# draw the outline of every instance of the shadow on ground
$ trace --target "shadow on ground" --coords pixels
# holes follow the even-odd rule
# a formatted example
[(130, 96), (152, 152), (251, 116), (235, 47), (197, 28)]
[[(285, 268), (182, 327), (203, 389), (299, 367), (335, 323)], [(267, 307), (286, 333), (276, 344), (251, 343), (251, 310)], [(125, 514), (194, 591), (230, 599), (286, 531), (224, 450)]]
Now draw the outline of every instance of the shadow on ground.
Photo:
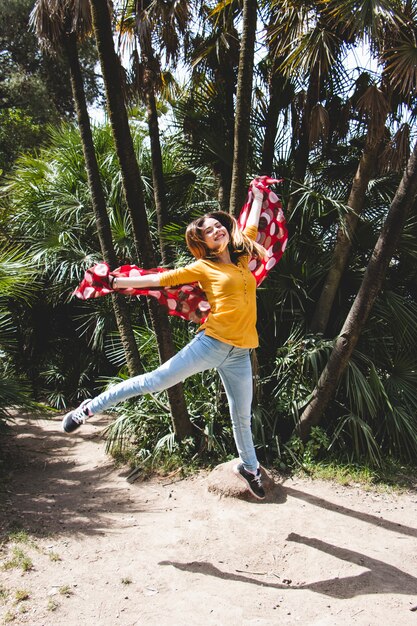
[(182, 562), (168, 561), (161, 561), (158, 565), (171, 566), (179, 570), (210, 576), (230, 581), (244, 582), (252, 585), (280, 590), (287, 589), (299, 590), (304, 589), (336, 598), (345, 599), (368, 594), (394, 594), (414, 595), (417, 587), (417, 578), (389, 564), (354, 551), (338, 547), (317, 539), (304, 537), (291, 533), (286, 540), (301, 543), (362, 567), (367, 570), (358, 574), (347, 577), (336, 577), (311, 583), (291, 585), (291, 581), (285, 582), (269, 582), (262, 578), (254, 578), (246, 574), (224, 571), (209, 562), (203, 561)]
[(397, 522), (392, 522), (379, 516), (359, 511), (336, 504), (315, 495), (290, 487), (286, 485), (285, 490), (288, 495), (306, 502), (332, 512), (336, 512), (341, 514), (382, 528), (386, 530), (417, 538), (417, 527), (412, 527), (401, 524)]
[(60, 430), (60, 422), (43, 419), (36, 420), (19, 418), (1, 438), (0, 447), (0, 532), (4, 535), (15, 529), (23, 529), (32, 534), (42, 536), (58, 533), (63, 534), (104, 534), (107, 528), (114, 527), (115, 520), (110, 515), (116, 509), (119, 515), (125, 511), (131, 515), (142, 511), (132, 500), (124, 483), (106, 480), (114, 473), (114, 465), (104, 456), (88, 464), (83, 464), (83, 439), (96, 440), (98, 446), (104, 444), (97, 433), (97, 427), (106, 423), (96, 422), (94, 428), (86, 426), (81, 435), (72, 435), (69, 443), (68, 436)]

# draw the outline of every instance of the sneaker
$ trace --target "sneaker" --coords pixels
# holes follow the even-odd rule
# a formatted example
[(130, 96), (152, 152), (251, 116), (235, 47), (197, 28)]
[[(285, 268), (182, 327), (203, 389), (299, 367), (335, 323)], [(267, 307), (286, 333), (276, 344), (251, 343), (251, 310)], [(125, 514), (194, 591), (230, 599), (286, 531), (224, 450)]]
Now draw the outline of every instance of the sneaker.
[(70, 412), (65, 415), (62, 421), (62, 427), (65, 433), (72, 433), (84, 423), (87, 418), (91, 415), (86, 405), (91, 401), (87, 399), (82, 402), (78, 408)]
[(244, 481), (249, 490), (256, 498), (261, 499), (265, 499), (265, 492), (262, 485), (261, 472), (258, 467), (256, 475), (244, 469), (243, 463), (238, 463), (234, 468), (234, 473), (240, 478)]

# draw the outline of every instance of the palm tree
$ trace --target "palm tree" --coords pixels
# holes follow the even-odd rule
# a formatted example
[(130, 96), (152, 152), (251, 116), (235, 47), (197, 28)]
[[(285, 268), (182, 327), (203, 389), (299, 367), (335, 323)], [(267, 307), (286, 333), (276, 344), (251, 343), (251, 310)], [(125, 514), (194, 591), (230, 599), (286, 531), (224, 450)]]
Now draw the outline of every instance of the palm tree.
[[(365, 11), (358, 11), (353, 14), (347, 4), (330, 7), (330, 18), (342, 23), (349, 38), (354, 34), (360, 37), (371, 36), (372, 48), (376, 53), (380, 63), (385, 66), (380, 87), (372, 84), (358, 101), (357, 106), (360, 113), (368, 118), (368, 130), (362, 154), (352, 184), (347, 204), (350, 210), (339, 226), (336, 243), (329, 272), (324, 283), (311, 325), (312, 332), (321, 333), (325, 332), (341, 278), (347, 264), (358, 222), (365, 205), (365, 199), (369, 182), (381, 166), (380, 154), (385, 138), (385, 123), (390, 110), (398, 106), (399, 102), (410, 99), (410, 89), (415, 81), (414, 56), (413, 50), (404, 46), (404, 42), (413, 32), (412, 22), (403, 11), (400, 1), (390, 5), (389, 13), (383, 21), (381, 17), (387, 7), (381, 2), (380, 11), (371, 11), (371, 6)], [(390, 59), (390, 69), (387, 68), (387, 59)], [(403, 98), (399, 95), (402, 90)]]
[(246, 191), (246, 175), (248, 155), (251, 113), (252, 105), (252, 92), (255, 38), (257, 21), (257, 0), (243, 0), (242, 34), (239, 61), (236, 101), (236, 108), (234, 134), (234, 149), (230, 201), (230, 212), (237, 216), (245, 199)]
[[(165, 51), (166, 61), (176, 64), (179, 58), (180, 40), (186, 31), (189, 19), (188, 1), (165, 3), (145, 2), (133, 0), (123, 13), (118, 27), (121, 34), (121, 49), (125, 48), (125, 37), (133, 41), (132, 66), (132, 76), (129, 86), (136, 96), (138, 93), (145, 103), (151, 150), (153, 187), (162, 262), (166, 266), (169, 262), (169, 249), (162, 231), (169, 221), (167, 209), (167, 202), (163, 169), (157, 105), (157, 93), (161, 91), (163, 80), (160, 59), (161, 53)], [(158, 45), (158, 55), (154, 50)]]
[(417, 193), (417, 143), (416, 143), (398, 188), (393, 199), (384, 225), (382, 229), (367, 268), (357, 295), (334, 346), (326, 366), (322, 373), (308, 405), (302, 414), (297, 429), (303, 440), (307, 439), (312, 427), (320, 422), (324, 411), (335, 393), (341, 377), (347, 365), (381, 288), (389, 265), (396, 249), (408, 214), (415, 201)]
[(282, 66), (283, 59), (275, 58), (268, 53), (267, 64), (267, 79), (269, 100), (265, 108), (264, 121), (264, 131), (261, 155), (261, 164), (260, 171), (264, 174), (270, 175), (273, 173), (279, 177), (281, 172), (275, 172), (274, 168), (277, 130), (277, 127), (280, 113), (288, 110), (294, 95), (294, 87), (289, 79), (284, 77), (279, 68)]
[(186, 59), (192, 66), (192, 75), (189, 87), (182, 99), (174, 107), (182, 124), (182, 131), (186, 137), (188, 149), (194, 162), (211, 168), (218, 184), (218, 201), (221, 208), (227, 212), (230, 207), (230, 193), (232, 173), (235, 113), (236, 76), (239, 59), (239, 37), (235, 24), (236, 15), (240, 15), (240, 8), (235, 1), (230, 3), (219, 3), (214, 9), (202, 2), (199, 30), (191, 39), (191, 44)]
[[(18, 367), (30, 380), (34, 397), (45, 399), (54, 406), (62, 408), (91, 396), (98, 374), (104, 376), (116, 373), (115, 367), (123, 366), (123, 373), (127, 375), (125, 354), (119, 333), (115, 329), (112, 300), (107, 298), (85, 304), (71, 296), (85, 269), (102, 259), (80, 134), (75, 124), (63, 124), (58, 128), (48, 130), (48, 146), (41, 149), (36, 156), (22, 155), (2, 190), (3, 208), (1, 219), (1, 230), (10, 241), (19, 241), (31, 254), (31, 263), (37, 270), (36, 291), (28, 307), (17, 303), (13, 309), (19, 340), (15, 361)], [(119, 233), (124, 209), (119, 197), (117, 173), (114, 166), (113, 145), (108, 138), (111, 134), (106, 126), (94, 129), (94, 141), (107, 203), (111, 209), (110, 215), (113, 232), (117, 235), (118, 257), (126, 258), (126, 245), (129, 235)], [(106, 347), (114, 332), (120, 351), (118, 362), (109, 360)], [(133, 316), (136, 312), (129, 301), (124, 300)], [(135, 325), (142, 323), (136, 314)]]
[(342, 275), (346, 267), (353, 242), (355, 231), (361, 214), (365, 206), (365, 202), (369, 181), (377, 174), (378, 160), (385, 132), (385, 123), (388, 114), (389, 104), (386, 94), (372, 84), (361, 98), (358, 105), (367, 115), (369, 122), (365, 143), (353, 181), (347, 202), (348, 212), (341, 222), (338, 229), (335, 247), (332, 256), (331, 265), (322, 289), (311, 324), (311, 332), (316, 333), (324, 333), (327, 327), (333, 305)]
[[(354, 0), (347, 0), (343, 2), (318, 2), (300, 3), (293, 0), (272, 2), (272, 11), (276, 18), (276, 24), (269, 26), (268, 37), (276, 58), (284, 58), (280, 70), (288, 77), (296, 78), (302, 87), (307, 85), (307, 89), (299, 92), (299, 102), (294, 101), (292, 111), (294, 134), (294, 149), (293, 160), (294, 164), (293, 181), (303, 184), (307, 170), (313, 127), (319, 126), (318, 122), (325, 112), (318, 103), (325, 99), (324, 86), (331, 87), (330, 78), (336, 81), (343, 77), (342, 57), (360, 41), (368, 37), (371, 47), (378, 45), (376, 40), (383, 36), (384, 29), (400, 24), (401, 18), (400, 1), (388, 4), (385, 0), (367, 4), (359, 3), (357, 7)], [(289, 200), (289, 210), (293, 209), (296, 199), (294, 194)]]
[(316, 137), (312, 136), (312, 130), (315, 126), (324, 137), (326, 130), (321, 118), (328, 116), (323, 106), (319, 104), (324, 98), (323, 88), (331, 75), (340, 70), (340, 60), (346, 48), (352, 42), (343, 33), (343, 24), (334, 20), (329, 21), (325, 4), (318, 2), (301, 3), (290, 0), (281, 1), (274, 0), (271, 9), (275, 24), (271, 22), (268, 28), (268, 40), (272, 58), (283, 60), (278, 70), (288, 79), (298, 83), (298, 92), (291, 104), (291, 120), (293, 132), (291, 163), (292, 193), (288, 199), (287, 210), (291, 214), (297, 202), (297, 187), (304, 184), (309, 162), (309, 155)]
[[(77, 47), (77, 38), (83, 38), (91, 32), (91, 15), (88, 2), (77, 2), (73, 0), (62, 3), (55, 0), (37, 0), (31, 15), (31, 23), (44, 49), (52, 51), (63, 49), (69, 65), (72, 90), (82, 142), (84, 155), (101, 249), (104, 260), (113, 268), (118, 264), (113, 244), (109, 219), (100, 177), (87, 107)], [(129, 372), (133, 375), (143, 370), (127, 307), (121, 295), (113, 295), (112, 299), (116, 320), (125, 351)]]
[[(132, 226), (135, 246), (137, 255), (147, 267), (156, 267), (155, 256), (149, 231), (140, 174), (129, 126), (123, 91), (122, 69), (114, 48), (110, 11), (107, 3), (100, 0), (91, 0), (91, 6), (94, 31), (105, 85), (108, 111), (122, 174), (123, 186)], [(194, 433), (194, 427), (188, 416), (181, 384), (168, 390), (174, 432), (180, 439)], [(162, 361), (169, 359), (175, 352), (166, 313), (150, 298), (149, 306), (154, 328), (157, 336), (160, 355)]]

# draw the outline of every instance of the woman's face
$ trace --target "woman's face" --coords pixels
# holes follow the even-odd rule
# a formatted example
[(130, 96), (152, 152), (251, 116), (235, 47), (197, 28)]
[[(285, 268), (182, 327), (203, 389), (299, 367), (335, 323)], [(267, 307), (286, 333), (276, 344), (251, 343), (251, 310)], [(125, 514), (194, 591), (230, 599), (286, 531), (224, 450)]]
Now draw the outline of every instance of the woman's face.
[(202, 232), (205, 243), (209, 249), (214, 251), (220, 249), (224, 249), (228, 244), (230, 239), (229, 234), (225, 226), (224, 226), (216, 219), (209, 217), (204, 220), (202, 227)]

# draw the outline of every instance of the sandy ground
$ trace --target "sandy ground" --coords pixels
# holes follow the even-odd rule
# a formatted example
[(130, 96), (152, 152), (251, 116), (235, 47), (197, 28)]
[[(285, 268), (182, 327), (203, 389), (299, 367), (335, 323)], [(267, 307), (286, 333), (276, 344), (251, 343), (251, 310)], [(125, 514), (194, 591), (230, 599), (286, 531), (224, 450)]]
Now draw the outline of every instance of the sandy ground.
[[(3, 469), (0, 487), (0, 523), (3, 531), (18, 526), (28, 531), (32, 540), (21, 543), (7, 542), (1, 549), (0, 592), (0, 618), (5, 623), (38, 625), (99, 626), (167, 625), (218, 626), (237, 624), (244, 626), (273, 625), (417, 625), (417, 492), (399, 494), (368, 492), (354, 486), (344, 487), (327, 482), (276, 478), (278, 484), (265, 502), (220, 496), (208, 490), (213, 475), (200, 474), (184, 481), (174, 477), (129, 484), (126, 470), (115, 469), (105, 452), (99, 433), (107, 417), (69, 436), (60, 432), (60, 421), (18, 419), (3, 447)], [(34, 563), (28, 571), (9, 565), (18, 551)]]

